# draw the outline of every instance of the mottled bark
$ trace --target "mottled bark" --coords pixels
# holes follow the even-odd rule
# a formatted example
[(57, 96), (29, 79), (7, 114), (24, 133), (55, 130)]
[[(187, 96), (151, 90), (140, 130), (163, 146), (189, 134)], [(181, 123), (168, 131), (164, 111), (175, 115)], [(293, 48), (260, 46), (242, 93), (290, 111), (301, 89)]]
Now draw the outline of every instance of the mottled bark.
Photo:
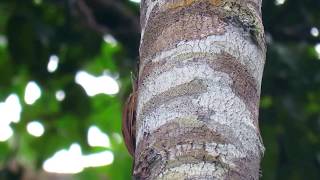
[(138, 87), (136, 134), (136, 144), (134, 174), (136, 179), (239, 179), (244, 180), (259, 179), (260, 161), (263, 155), (264, 149), (260, 136), (258, 124), (258, 113), (261, 83), (266, 51), (263, 27), (261, 19), (261, 0), (142, 0), (141, 5), (141, 18), (142, 34), (140, 48), (140, 67)]

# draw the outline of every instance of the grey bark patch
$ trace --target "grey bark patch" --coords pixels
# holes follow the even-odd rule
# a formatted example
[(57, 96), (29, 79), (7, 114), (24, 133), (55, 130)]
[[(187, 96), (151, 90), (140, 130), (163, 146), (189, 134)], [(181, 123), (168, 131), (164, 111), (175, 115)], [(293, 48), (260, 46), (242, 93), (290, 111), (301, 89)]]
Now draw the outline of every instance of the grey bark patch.
[(207, 90), (207, 86), (204, 81), (199, 79), (195, 79), (191, 81), (191, 82), (179, 85), (172, 88), (151, 98), (142, 108), (141, 113), (141, 118), (143, 118), (143, 115), (146, 114), (150, 113), (150, 111), (151, 111), (167, 102), (173, 100), (178, 97), (189, 96), (190, 96), (206, 92)]
[[(232, 81), (232, 89), (235, 94), (244, 101), (247, 107), (251, 112), (254, 125), (259, 128), (258, 122), (259, 104), (260, 93), (257, 91), (258, 83), (250, 73), (248, 69), (237, 60), (236, 58), (229, 54), (224, 52), (224, 53), (212, 55), (213, 54), (204, 53), (196, 55), (191, 53), (180, 57), (170, 61), (164, 60), (156, 63), (148, 62), (141, 70), (141, 75), (139, 78), (139, 83), (143, 84), (144, 81), (150, 76), (154, 77), (159, 75), (175, 67), (181, 67), (192, 64), (197, 63), (199, 64), (204, 63), (208, 64), (211, 68), (217, 71), (226, 73), (231, 77)], [(163, 95), (170, 95), (168, 94), (159, 95), (152, 99), (156, 99), (167, 98)], [(194, 85), (191, 84), (188, 86), (190, 91)], [(187, 91), (184, 91), (179, 94), (183, 95)], [(204, 92), (202, 87), (203, 90), (197, 93)], [(206, 85), (201, 85), (203, 87)]]
[[(144, 34), (140, 45), (141, 69), (139, 75), (139, 92), (148, 93), (147, 98), (149, 102), (142, 101), (139, 111), (144, 115), (138, 118), (139, 138), (137, 146), (134, 174), (138, 179), (157, 179), (159, 174), (167, 169), (187, 164), (196, 165), (197, 162), (208, 162), (210, 167), (218, 168), (213, 172), (209, 169), (203, 170), (203, 174), (189, 174), (188, 168), (181, 170), (185, 171), (176, 177), (188, 179), (258, 179), (260, 156), (258, 151), (261, 144), (257, 139), (258, 130), (252, 126), (251, 120), (257, 125), (260, 78), (251, 75), (260, 71), (254, 67), (248, 73), (248, 67), (240, 63), (237, 58), (241, 57), (243, 62), (243, 54), (236, 57), (226, 53), (218, 54), (201, 53), (196, 55), (191, 48), (188, 55), (184, 54), (180, 57), (170, 58), (153, 63), (152, 59), (158, 55), (165, 54), (164, 50), (175, 49), (179, 42), (188, 41), (195, 42), (195, 48), (197, 41), (212, 37), (220, 37), (224, 27), (241, 29), (241, 33), (237, 34), (244, 42), (255, 47), (259, 45), (250, 42), (250, 31), (258, 41), (263, 29), (255, 29), (260, 27), (260, 11), (261, 0), (211, 0), (220, 3), (220, 7), (210, 5), (209, 0), (195, 1), (185, 7), (165, 9), (161, 6), (178, 0), (161, 0), (162, 5), (156, 5), (151, 12), (148, 22), (146, 19), (147, 3), (143, 0), (141, 20)], [(179, 81), (174, 88), (175, 83), (171, 80), (170, 85), (150, 93), (149, 88), (160, 88), (151, 83), (160, 82), (156, 77), (171, 70), (175, 67), (181, 67), (205, 64), (205, 69), (209, 71), (213, 70), (218, 76), (223, 75), (224, 80), (208, 83), (214, 76), (194, 80), (191, 85), (187, 83), (178, 87), (178, 83), (183, 83), (186, 81)], [(237, 100), (237, 104), (242, 106), (222, 106), (231, 108), (231, 116), (238, 112), (240, 114), (245, 112), (245, 116), (235, 116), (231, 118), (224, 118), (220, 121), (218, 115), (210, 121), (211, 114), (215, 114), (215, 109), (219, 109), (218, 103), (210, 107), (216, 101), (205, 101), (211, 98), (206, 87), (206, 83), (214, 92), (218, 92), (213, 87), (220, 87), (228, 89), (227, 95)], [(219, 151), (223, 155), (208, 154), (208, 142), (216, 142), (223, 148)], [(206, 95), (198, 104), (194, 99), (202, 93)], [(233, 36), (227, 40), (231, 47), (238, 37)], [(207, 48), (208, 44), (198, 44), (200, 48)], [(253, 51), (253, 55), (260, 55), (260, 51)], [(232, 126), (223, 120), (232, 120)], [(216, 172), (222, 169), (224, 176)], [(224, 164), (223, 158), (219, 158), (223, 156), (228, 163)], [(171, 75), (181, 77), (176, 74), (168, 72)], [(211, 143), (210, 150), (216, 145)], [(218, 102), (229, 102), (222, 99)], [(188, 76), (188, 81), (193, 78)], [(198, 72), (193, 68), (192, 72)], [(165, 80), (160, 78), (164, 84)]]
[(218, 35), (224, 33), (226, 24), (220, 19), (215, 9), (210, 3), (206, 2), (197, 2), (188, 7), (170, 10), (162, 12), (156, 11), (152, 11), (148, 22), (145, 27), (145, 31), (143, 40), (140, 48), (144, 50), (140, 53), (142, 61), (143, 60), (152, 55), (163, 50), (174, 47), (179, 41), (185, 40), (190, 41), (190, 40), (203, 38), (214, 34)]
[(214, 59), (209, 60), (208, 62), (212, 67), (214, 69), (218, 71), (226, 73), (231, 77), (233, 81), (232, 88), (235, 94), (243, 100), (250, 111), (252, 115), (254, 122), (253, 122), (258, 129), (258, 124), (259, 100), (260, 97), (257, 88), (257, 82), (249, 72), (249, 70), (243, 65), (234, 57), (229, 54), (225, 53), (222, 53), (214, 58)]
[(259, 161), (260, 157), (252, 156), (248, 156), (248, 158), (246, 158), (234, 159), (234, 162), (237, 168), (234, 168), (229, 171), (227, 177), (229, 179), (249, 180), (258, 180), (259, 174), (259, 166), (260, 168)]
[(148, 141), (150, 137), (150, 134), (146, 133), (144, 135), (143, 141), (140, 141), (139, 145), (137, 146), (134, 165), (133, 175), (135, 179), (151, 179), (149, 178), (151, 175), (151, 170), (153, 166), (157, 165), (158, 162), (164, 162), (159, 160), (161, 160), (161, 156), (150, 146), (150, 142)]
[(204, 38), (211, 35), (221, 35), (225, 33), (225, 27), (229, 24), (239, 27), (244, 31), (243, 36), (252, 42), (257, 44), (261, 49), (265, 49), (264, 30), (257, 4), (252, 1), (245, 2), (232, 0), (218, 2), (219, 6), (215, 6), (213, 1), (207, 1), (195, 1), (189, 5), (184, 7), (161, 10), (161, 7), (156, 6), (152, 11), (149, 18), (148, 23), (143, 25), (145, 31), (143, 40), (141, 44), (141, 49), (145, 49), (140, 53), (142, 60), (143, 60), (161, 51), (173, 48), (179, 42), (184, 40), (187, 41)]
[(135, 176), (145, 179), (152, 179), (162, 172), (165, 169), (173, 168), (186, 163), (197, 163), (201, 162), (221, 164), (218, 166), (227, 167), (220, 158), (221, 158), (219, 154), (215, 156), (208, 154), (206, 148), (206, 144), (213, 142), (219, 144), (224, 144), (228, 143), (228, 140), (205, 125), (195, 126), (189, 124), (185, 124), (186, 119), (178, 119), (171, 123), (168, 123), (160, 127), (151, 134), (146, 134), (142, 141), (139, 142), (137, 146), (137, 156), (135, 163), (135, 171), (134, 169)]

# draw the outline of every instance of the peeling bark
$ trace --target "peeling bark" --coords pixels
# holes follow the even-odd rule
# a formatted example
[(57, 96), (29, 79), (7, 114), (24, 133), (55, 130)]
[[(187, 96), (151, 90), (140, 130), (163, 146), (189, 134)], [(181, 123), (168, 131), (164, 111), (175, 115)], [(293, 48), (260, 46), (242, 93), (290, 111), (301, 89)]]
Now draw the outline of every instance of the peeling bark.
[(142, 34), (140, 48), (140, 67), (137, 96), (136, 119), (136, 143), (134, 173), (135, 179), (225, 179), (254, 180), (259, 179), (260, 162), (264, 151), (258, 124), (258, 113), (261, 83), (266, 51), (263, 27), (261, 20), (261, 0), (188, 0), (142, 0), (141, 5), (141, 18)]

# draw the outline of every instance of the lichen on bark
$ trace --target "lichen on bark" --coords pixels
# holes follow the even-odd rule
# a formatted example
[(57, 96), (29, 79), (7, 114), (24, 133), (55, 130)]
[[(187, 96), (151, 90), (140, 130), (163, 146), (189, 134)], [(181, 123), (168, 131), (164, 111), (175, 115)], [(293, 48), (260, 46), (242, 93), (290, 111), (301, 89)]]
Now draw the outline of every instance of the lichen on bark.
[(261, 0), (256, 0), (144, 0), (141, 4), (141, 19), (142, 33), (140, 49), (140, 68), (138, 86), (136, 137), (136, 146), (134, 172), (134, 178), (140, 179), (258, 179), (260, 164), (264, 149), (260, 135), (258, 123), (258, 113), (261, 83), (266, 49), (264, 41), (264, 33), (261, 18)]

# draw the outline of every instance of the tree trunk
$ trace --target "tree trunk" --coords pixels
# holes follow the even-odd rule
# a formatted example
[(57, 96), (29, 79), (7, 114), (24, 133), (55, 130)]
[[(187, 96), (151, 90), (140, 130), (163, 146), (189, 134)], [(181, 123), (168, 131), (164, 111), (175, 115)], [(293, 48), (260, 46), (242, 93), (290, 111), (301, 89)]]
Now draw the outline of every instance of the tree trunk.
[(136, 146), (134, 172), (134, 178), (139, 179), (238, 179), (244, 180), (259, 179), (259, 173), (260, 163), (264, 150), (259, 130), (258, 121), (260, 90), (266, 50), (261, 15), (261, 0), (141, 0), (141, 18), (142, 34), (140, 48), (140, 66), (138, 88), (136, 134)]

